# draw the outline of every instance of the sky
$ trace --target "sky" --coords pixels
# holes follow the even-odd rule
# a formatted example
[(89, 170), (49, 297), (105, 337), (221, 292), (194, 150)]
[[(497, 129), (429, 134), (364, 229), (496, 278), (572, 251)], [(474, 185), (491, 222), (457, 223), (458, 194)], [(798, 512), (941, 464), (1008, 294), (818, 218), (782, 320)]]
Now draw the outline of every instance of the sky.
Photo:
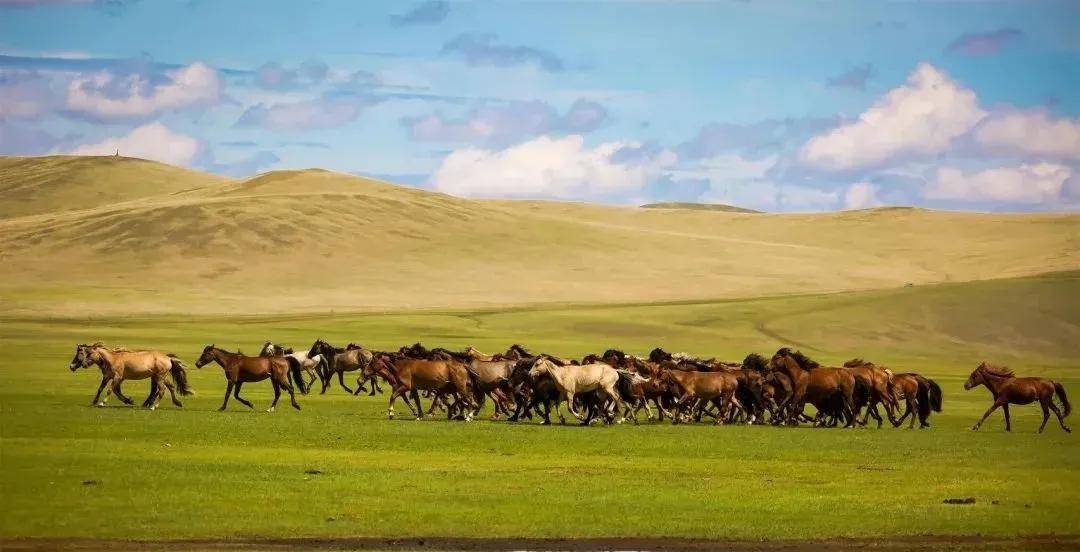
[(669, 201), (726, 203), (769, 211), (822, 211), (896, 205), (987, 211), (1076, 211), (1080, 199), (1080, 1), (839, 2), (738, 0), (707, 2), (621, 1), (586, 2), (330, 1), (0, 0), (0, 155), (123, 154), (238, 177), (279, 169), (316, 167), (369, 176), (466, 197), (543, 198), (629, 204)]

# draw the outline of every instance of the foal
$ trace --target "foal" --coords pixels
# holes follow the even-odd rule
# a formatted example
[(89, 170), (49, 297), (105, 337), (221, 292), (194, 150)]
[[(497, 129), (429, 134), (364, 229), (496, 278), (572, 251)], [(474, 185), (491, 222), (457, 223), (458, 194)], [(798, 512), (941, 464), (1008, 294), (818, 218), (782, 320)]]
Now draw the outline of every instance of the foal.
[[(1062, 385), (1047, 378), (1029, 377), (1018, 378), (1010, 368), (990, 365), (983, 361), (970, 375), (964, 386), (966, 391), (980, 385), (985, 385), (993, 395), (994, 402), (979, 421), (973, 426), (972, 430), (978, 430), (983, 422), (999, 407), (1003, 408), (1007, 431), (1011, 431), (1009, 404), (1027, 405), (1038, 400), (1042, 408), (1043, 420), (1038, 433), (1042, 433), (1049, 418), (1050, 409), (1055, 413), (1063, 430), (1072, 432), (1064, 423), (1064, 418), (1071, 414), (1071, 406)], [(1052, 402), (1055, 391), (1064, 409), (1064, 413)]]
[[(218, 410), (225, 411), (230, 395), (249, 408), (253, 408), (252, 403), (239, 396), (243, 383), (261, 381), (269, 378), (273, 386), (274, 400), (266, 412), (273, 412), (281, 394), (281, 389), (287, 390), (293, 407), (300, 411), (300, 405), (296, 402), (293, 387), (289, 380), (290, 366), (285, 357), (251, 357), (236, 353), (230, 353), (211, 344), (205, 347), (195, 365), (198, 369), (212, 362), (217, 362), (224, 370), (224, 374), (227, 380), (227, 388), (222, 406)], [(302, 377), (297, 370), (294, 379)]]

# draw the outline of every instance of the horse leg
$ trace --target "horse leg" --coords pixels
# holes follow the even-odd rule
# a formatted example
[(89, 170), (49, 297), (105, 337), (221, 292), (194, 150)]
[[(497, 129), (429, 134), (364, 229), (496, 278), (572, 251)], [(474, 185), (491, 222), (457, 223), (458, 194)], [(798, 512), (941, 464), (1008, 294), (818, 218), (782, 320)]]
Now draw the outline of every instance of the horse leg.
[(171, 400), (174, 406), (181, 407), (183, 406), (181, 402), (177, 399), (175, 391), (175, 387), (172, 383), (167, 380), (163, 379), (163, 383), (169, 392)]
[(322, 388), (320, 394), (325, 394), (330, 386), (333, 375), (329, 367), (328, 367), (324, 378), (322, 374), (319, 375), (322, 379)]
[[(567, 401), (568, 410), (580, 421), (583, 419), (583, 416), (577, 412), (574, 405), (574, 401), (575, 397), (573, 392), (564, 392), (561, 399)], [(558, 409), (558, 403), (557, 406)]]
[(235, 385), (233, 389), (233, 394), (234, 398), (242, 404), (250, 409), (253, 409), (253, 404), (249, 401), (245, 399), (240, 396), (241, 389), (243, 382), (239, 380)]
[(91, 406), (97, 405), (103, 391), (111, 379), (109, 376), (103, 376), (100, 383), (96, 393), (91, 402)]
[(1049, 407), (1055, 414), (1059, 421), (1059, 423), (1064, 431), (1071, 434), (1071, 429), (1064, 424), (1064, 417), (1058, 406), (1054, 404), (1052, 398), (1048, 400)]
[(394, 412), (393, 407), (395, 401), (398, 395), (404, 394), (405, 390), (404, 387), (396, 387), (392, 391), (389, 399), (388, 414), (388, 418), (392, 420), (394, 417)]
[(270, 406), (267, 410), (267, 412), (274, 412), (278, 401), (280, 397), (281, 393), (279, 384), (276, 379), (272, 375), (271, 380), (272, 386), (274, 393), (274, 398)]
[(1006, 424), (1006, 431), (1011, 433), (1011, 419), (1010, 415), (1009, 406), (1007, 402), (1003, 406), (1004, 417)]
[(295, 390), (293, 384), (288, 381), (287, 371), (284, 375), (278, 376), (279, 382), (278, 384), (280, 389), (287, 391), (290, 397), (290, 403), (292, 407), (299, 411), (301, 407), (297, 402), (295, 398)]
[(993, 411), (1000, 407), (1005, 403), (998, 398), (992, 405), (984, 414), (980, 420), (972, 427), (972, 430), (978, 430), (984, 421), (991, 415)]
[[(419, 394), (417, 390), (413, 389), (411, 392), (411, 399), (415, 402), (416, 406), (416, 420), (422, 420), (423, 416), (423, 412), (422, 405), (420, 401)], [(406, 404), (409, 404), (407, 398), (406, 400)], [(411, 404), (410, 407), (411, 410)]]
[(1039, 428), (1038, 433), (1043, 433), (1045, 427), (1049, 419), (1049, 407), (1047, 403), (1052, 399), (1048, 397), (1040, 400), (1040, 405), (1042, 410), (1043, 418), (1042, 422)]
[(233, 391), (234, 387), (234, 382), (231, 380), (227, 380), (227, 387), (224, 398), (224, 401), (222, 405), (218, 410), (223, 411), (226, 409), (229, 398)]
[(917, 415), (919, 404), (918, 399), (913, 397), (911, 400), (912, 410), (911, 416), (909, 424), (909, 429), (913, 429), (914, 425)]
[(352, 394), (353, 390), (346, 386), (344, 380), (344, 371), (338, 371), (338, 380), (341, 387), (345, 389), (348, 393)]
[(152, 380), (154, 388), (156, 389), (154, 396), (154, 400), (149, 410), (156, 410), (158, 407), (165, 393), (164, 379), (157, 376), (154, 376)]
[[(127, 405), (132, 405), (134, 401), (122, 393), (121, 387), (121, 383), (117, 383), (114, 388), (113, 391), (117, 398)], [(156, 387), (152, 385), (151, 388), (151, 392), (149, 396), (153, 396)]]

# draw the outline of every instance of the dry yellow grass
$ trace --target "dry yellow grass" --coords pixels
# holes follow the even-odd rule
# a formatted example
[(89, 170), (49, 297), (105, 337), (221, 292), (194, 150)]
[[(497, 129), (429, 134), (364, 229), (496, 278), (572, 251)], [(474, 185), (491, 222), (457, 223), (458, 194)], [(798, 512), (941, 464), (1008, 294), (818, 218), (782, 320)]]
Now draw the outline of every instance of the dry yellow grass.
[(243, 180), (231, 180), (136, 159), (49, 157), (0, 159), (0, 312), (81, 315), (151, 312), (223, 313), (469, 307), (548, 302), (659, 301), (895, 287), (910, 283), (990, 279), (1080, 269), (1080, 216), (1073, 214), (976, 214), (893, 208), (821, 214), (776, 215), (608, 206), (564, 202), (467, 200), (322, 170), (278, 171)]

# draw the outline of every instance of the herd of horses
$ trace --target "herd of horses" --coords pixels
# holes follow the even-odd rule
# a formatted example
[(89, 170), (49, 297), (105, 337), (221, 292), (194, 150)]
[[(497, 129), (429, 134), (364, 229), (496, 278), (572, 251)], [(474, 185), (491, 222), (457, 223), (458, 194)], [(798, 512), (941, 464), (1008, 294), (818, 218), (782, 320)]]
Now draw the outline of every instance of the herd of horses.
[[(207, 345), (195, 363), (197, 369), (214, 362), (222, 368), (228, 385), (220, 410), (225, 410), (231, 397), (251, 409), (254, 405), (240, 395), (243, 384), (270, 380), (275, 396), (268, 410), (272, 412), (284, 391), (297, 411), (296, 391), (307, 395), (318, 380), (325, 394), (335, 379), (347, 393), (375, 395), (389, 389), (388, 418), (394, 418), (396, 400), (401, 398), (417, 420), (443, 410), (449, 419), (473, 420), (489, 398), (494, 405), (493, 420), (503, 416), (510, 421), (539, 418), (542, 424), (550, 424), (552, 409), (563, 424), (562, 403), (581, 424), (636, 422), (642, 409), (649, 419), (680, 424), (711, 419), (714, 424), (734, 423), (857, 427), (873, 418), (880, 429), (884, 422), (879, 406), (895, 428), (910, 418), (907, 428), (929, 428), (931, 413), (942, 411), (943, 392), (937, 382), (916, 373), (894, 373), (890, 368), (857, 358), (838, 366), (823, 366), (798, 351), (782, 347), (770, 359), (752, 352), (739, 363), (700, 358), (656, 348), (643, 358), (614, 349), (571, 360), (544, 353), (535, 354), (516, 343), (502, 353), (488, 355), (471, 347), (458, 351), (413, 344), (392, 352), (371, 350), (356, 344), (336, 347), (319, 338), (305, 353), (267, 341), (257, 357)], [(91, 404), (103, 406), (112, 393), (127, 405), (134, 402), (120, 391), (123, 380), (151, 379), (150, 392), (142, 405), (156, 410), (167, 390), (174, 405), (182, 406), (176, 395), (191, 395), (186, 365), (174, 355), (158, 351), (108, 347), (100, 343), (78, 345), (70, 370), (99, 366), (103, 377)], [(1061, 384), (1045, 378), (1017, 377), (1010, 369), (982, 362), (964, 384), (966, 391), (983, 384), (995, 400), (973, 429), (977, 429), (998, 407), (1003, 409), (1007, 430), (1011, 430), (1009, 405), (1039, 403), (1043, 411), (1042, 433), (1052, 411), (1064, 431), (1071, 406)], [(355, 390), (346, 385), (345, 374), (357, 373)], [(808, 403), (817, 411), (812, 417), (804, 411)], [(420, 396), (431, 399), (426, 414)]]

